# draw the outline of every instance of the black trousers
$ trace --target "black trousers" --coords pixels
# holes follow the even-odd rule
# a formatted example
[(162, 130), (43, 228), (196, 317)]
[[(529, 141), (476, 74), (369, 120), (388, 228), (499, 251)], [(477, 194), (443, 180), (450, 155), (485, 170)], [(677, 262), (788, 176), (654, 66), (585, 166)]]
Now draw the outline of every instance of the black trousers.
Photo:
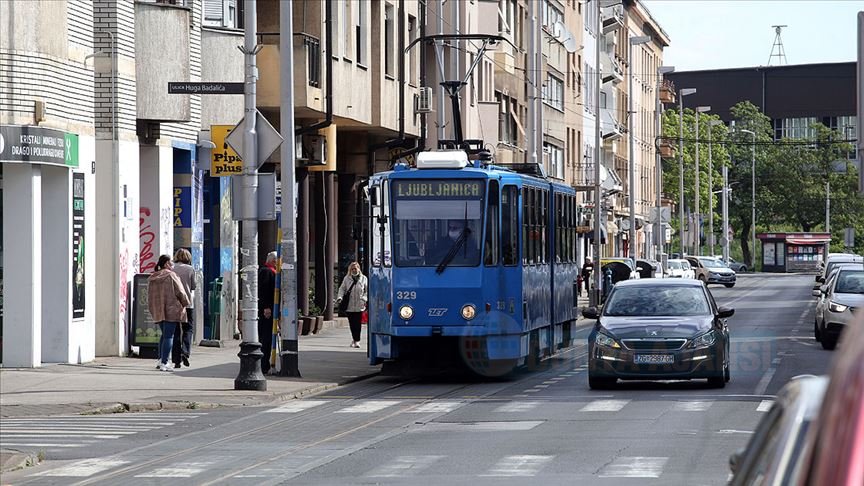
[(194, 314), (194, 310), (190, 308), (186, 308), (187, 318), (187, 322), (183, 323), (175, 327), (174, 339), (172, 349), (172, 362), (176, 365), (180, 365), (182, 357), (190, 358), (191, 345), (193, 334), (194, 324), (193, 320)]
[(270, 360), (272, 348), (273, 330), (272, 332), (273, 322), (272, 316), (271, 318), (264, 318), (263, 314), (259, 314), (258, 327), (259, 341), (261, 345), (261, 350), (263, 354), (261, 362), (262, 373), (267, 374), (270, 369)]
[(352, 341), (359, 342), (361, 338), (361, 332), (362, 326), (361, 324), (362, 312), (346, 312), (349, 321), (349, 325), (352, 336)]

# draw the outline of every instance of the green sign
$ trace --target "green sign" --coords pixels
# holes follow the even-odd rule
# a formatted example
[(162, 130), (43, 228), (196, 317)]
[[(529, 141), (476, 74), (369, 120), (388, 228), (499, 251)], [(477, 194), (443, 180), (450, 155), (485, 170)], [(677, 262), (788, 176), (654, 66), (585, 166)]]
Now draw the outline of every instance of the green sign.
[(483, 197), (484, 193), (484, 186), (483, 181), (445, 180), (428, 181), (428, 180), (395, 181), (394, 194), (396, 198), (419, 199), (478, 199)]
[(23, 163), (56, 165), (77, 168), (79, 164), (79, 146), (78, 135), (64, 131), (35, 126), (0, 125), (0, 162), (7, 163)]

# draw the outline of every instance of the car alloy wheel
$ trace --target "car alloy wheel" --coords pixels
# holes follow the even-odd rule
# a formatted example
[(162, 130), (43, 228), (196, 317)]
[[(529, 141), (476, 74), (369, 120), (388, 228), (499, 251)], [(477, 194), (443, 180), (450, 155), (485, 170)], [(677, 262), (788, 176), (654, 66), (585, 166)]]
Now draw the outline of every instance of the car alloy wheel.
[(823, 349), (828, 350), (835, 350), (838, 338), (837, 336), (831, 335), (827, 333), (821, 337), (821, 342)]

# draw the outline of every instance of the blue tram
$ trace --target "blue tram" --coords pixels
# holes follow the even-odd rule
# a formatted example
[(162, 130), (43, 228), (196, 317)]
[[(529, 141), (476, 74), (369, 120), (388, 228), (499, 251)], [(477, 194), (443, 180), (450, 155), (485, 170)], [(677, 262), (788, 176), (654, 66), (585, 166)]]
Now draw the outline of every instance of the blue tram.
[(368, 189), (370, 223), (369, 314), (369, 355), (371, 364), (417, 360), (435, 363), (446, 354), (458, 355), (474, 372), (489, 376), (502, 375), (570, 345), (577, 315), (575, 285), (579, 269), (576, 260), (577, 207), (574, 188), (501, 167), (470, 161), (464, 151), (421, 152), (415, 169), (399, 164), (391, 171), (371, 176)]

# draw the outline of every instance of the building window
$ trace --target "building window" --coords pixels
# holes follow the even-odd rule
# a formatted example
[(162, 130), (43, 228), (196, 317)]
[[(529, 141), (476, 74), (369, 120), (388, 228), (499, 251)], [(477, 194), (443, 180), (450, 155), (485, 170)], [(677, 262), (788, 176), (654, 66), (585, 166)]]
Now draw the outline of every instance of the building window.
[[(423, 48), (422, 46), (418, 45), (410, 49), (408, 54), (409, 72), (408, 82), (415, 86), (419, 84), (418, 75), (417, 50)], [(408, 45), (418, 38), (418, 31), (416, 18), (409, 14), (407, 19), (408, 35)]]
[(385, 75), (394, 76), (394, 57), (393, 53), (394, 43), (394, 34), (395, 30), (394, 26), (395, 20), (395, 11), (392, 4), (387, 3), (385, 6), (385, 33), (384, 46), (383, 46), (385, 53)]
[[(333, 52), (328, 54), (334, 57), (338, 57), (342, 51), (342, 47), (341, 46), (343, 37), (340, 34), (343, 28), (343, 20), (344, 16), (341, 6), (337, 4), (332, 10), (333, 17), (332, 22), (333, 27), (332, 32), (332, 40)], [(327, 0), (332, 1), (334, 0)]]
[(563, 98), (564, 88), (563, 81), (551, 74), (547, 74), (547, 80), (543, 87), (543, 99), (544, 103), (557, 109), (563, 111)]
[(358, 4), (356, 21), (355, 26), (355, 39), (356, 59), (359, 64), (367, 65), (367, 48), (365, 40), (367, 36), (367, 13), (366, 2), (361, 0)]
[(213, 27), (243, 29), (242, 0), (203, 0), (203, 8), (204, 16), (203, 25)]
[(518, 137), (517, 133), (522, 131), (519, 127), (517, 111), (518, 105), (514, 99), (499, 92), (496, 92), (495, 97), (499, 105), (499, 142), (511, 145), (518, 145)]
[(342, 32), (344, 39), (344, 46), (343, 57), (347, 59), (353, 54), (352, 49), (353, 28), (355, 21), (352, 12), (352, 0), (344, 0), (340, 2), (342, 10)]
[(552, 29), (556, 22), (560, 22), (563, 23), (564, 19), (563, 12), (556, 7), (550, 0), (545, 0), (543, 3), (543, 25), (550, 29)]
[(562, 148), (556, 145), (546, 142), (543, 145), (544, 152), (548, 154), (550, 174), (554, 177), (560, 179), (564, 179), (564, 156)]

